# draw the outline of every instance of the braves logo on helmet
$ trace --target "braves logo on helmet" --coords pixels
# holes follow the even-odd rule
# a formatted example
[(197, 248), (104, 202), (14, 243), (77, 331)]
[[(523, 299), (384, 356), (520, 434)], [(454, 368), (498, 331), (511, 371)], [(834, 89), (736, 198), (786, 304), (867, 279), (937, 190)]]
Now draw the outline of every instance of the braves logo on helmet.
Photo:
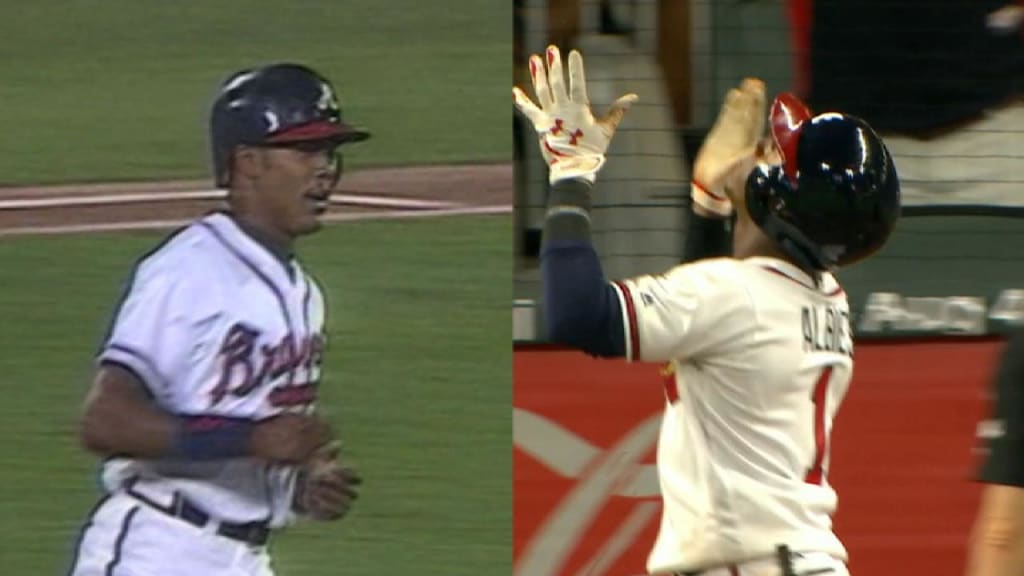
[(317, 102), (317, 108), (322, 111), (332, 111), (339, 110), (339, 105), (331, 87), (326, 83), (321, 83), (320, 88), (321, 92), (319, 100)]

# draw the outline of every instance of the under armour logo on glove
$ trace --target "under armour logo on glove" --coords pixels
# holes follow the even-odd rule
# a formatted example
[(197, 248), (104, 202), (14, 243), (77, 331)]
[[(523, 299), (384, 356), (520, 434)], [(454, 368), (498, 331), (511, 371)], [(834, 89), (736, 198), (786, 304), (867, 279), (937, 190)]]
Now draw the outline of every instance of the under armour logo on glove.
[[(564, 121), (562, 119), (558, 118), (554, 120), (554, 125), (549, 132), (553, 135), (560, 135), (563, 130)], [(583, 136), (583, 131), (578, 129), (568, 135), (570, 136), (570, 145), (576, 145), (579, 138)]]
[(587, 94), (582, 57), (576, 49), (570, 52), (568, 61), (569, 73), (568, 90), (563, 75), (561, 56), (557, 46), (548, 46), (545, 60), (534, 54), (529, 61), (530, 71), (537, 100), (537, 105), (518, 87), (513, 88), (514, 102), (518, 110), (530, 120), (539, 136), (541, 153), (550, 166), (549, 182), (573, 178), (581, 178), (593, 182), (605, 159), (605, 153), (616, 130), (626, 111), (639, 98), (634, 94), (626, 94), (614, 102), (605, 116), (597, 119), (593, 116)]
[[(552, 165), (560, 159), (570, 156), (551, 147), (543, 136), (541, 139), (541, 148), (546, 152), (545, 157), (548, 161), (549, 165)], [(560, 118), (555, 118), (553, 127), (547, 132), (554, 136), (560, 136), (565, 132), (564, 125), (564, 120)], [(583, 136), (582, 130), (578, 129), (569, 134), (569, 146), (575, 146), (578, 144), (578, 140)]]

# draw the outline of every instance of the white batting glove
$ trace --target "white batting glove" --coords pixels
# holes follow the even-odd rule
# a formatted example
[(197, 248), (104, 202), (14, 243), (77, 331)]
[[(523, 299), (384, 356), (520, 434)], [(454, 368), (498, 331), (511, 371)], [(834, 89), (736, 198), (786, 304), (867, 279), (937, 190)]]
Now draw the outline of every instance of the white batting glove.
[(535, 54), (528, 59), (537, 105), (518, 87), (512, 87), (515, 105), (532, 123), (539, 136), (541, 153), (549, 165), (549, 180), (552, 184), (560, 180), (579, 178), (592, 182), (605, 161), (605, 154), (616, 129), (630, 105), (638, 100), (637, 94), (626, 94), (614, 102), (605, 116), (596, 119), (592, 114), (586, 88), (582, 57), (576, 49), (569, 53), (569, 88), (567, 92), (563, 74), (561, 57), (557, 46), (548, 46), (546, 53), (546, 60)]
[(729, 216), (734, 208), (730, 195), (740, 191), (732, 190), (740, 181), (745, 182), (746, 174), (737, 174), (752, 167), (757, 147), (764, 131), (767, 116), (764, 83), (757, 79), (748, 78), (743, 81), (739, 87), (729, 90), (715, 123), (702, 144), (694, 163), (691, 194), (693, 202), (718, 216)]

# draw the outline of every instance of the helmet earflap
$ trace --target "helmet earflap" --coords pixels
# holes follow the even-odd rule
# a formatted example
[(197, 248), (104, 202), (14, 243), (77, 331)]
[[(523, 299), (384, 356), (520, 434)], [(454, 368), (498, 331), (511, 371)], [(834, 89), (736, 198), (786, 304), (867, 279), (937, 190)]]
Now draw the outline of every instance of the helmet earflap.
[(755, 224), (789, 256), (802, 268), (810, 270), (829, 270), (834, 268), (818, 246), (792, 223), (792, 216), (786, 213), (786, 197), (791, 197), (796, 191), (781, 166), (771, 166), (760, 163), (748, 177), (745, 193), (746, 204)]

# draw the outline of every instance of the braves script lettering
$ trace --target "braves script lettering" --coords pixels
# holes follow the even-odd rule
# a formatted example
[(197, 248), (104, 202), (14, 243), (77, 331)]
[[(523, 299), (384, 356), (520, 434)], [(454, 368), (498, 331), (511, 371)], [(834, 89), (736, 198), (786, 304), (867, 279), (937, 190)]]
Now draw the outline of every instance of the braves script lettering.
[(298, 340), (292, 333), (287, 333), (277, 343), (260, 343), (261, 331), (236, 322), (229, 330), (222, 343), (220, 353), (222, 372), (217, 384), (211, 392), (211, 406), (216, 405), (229, 394), (238, 397), (245, 396), (268, 384), (281, 381), (267, 396), (274, 406), (286, 406), (309, 403), (315, 400), (315, 383), (296, 381), (301, 371), (307, 379), (314, 366), (319, 366), (322, 359), (323, 339), (318, 333)]

